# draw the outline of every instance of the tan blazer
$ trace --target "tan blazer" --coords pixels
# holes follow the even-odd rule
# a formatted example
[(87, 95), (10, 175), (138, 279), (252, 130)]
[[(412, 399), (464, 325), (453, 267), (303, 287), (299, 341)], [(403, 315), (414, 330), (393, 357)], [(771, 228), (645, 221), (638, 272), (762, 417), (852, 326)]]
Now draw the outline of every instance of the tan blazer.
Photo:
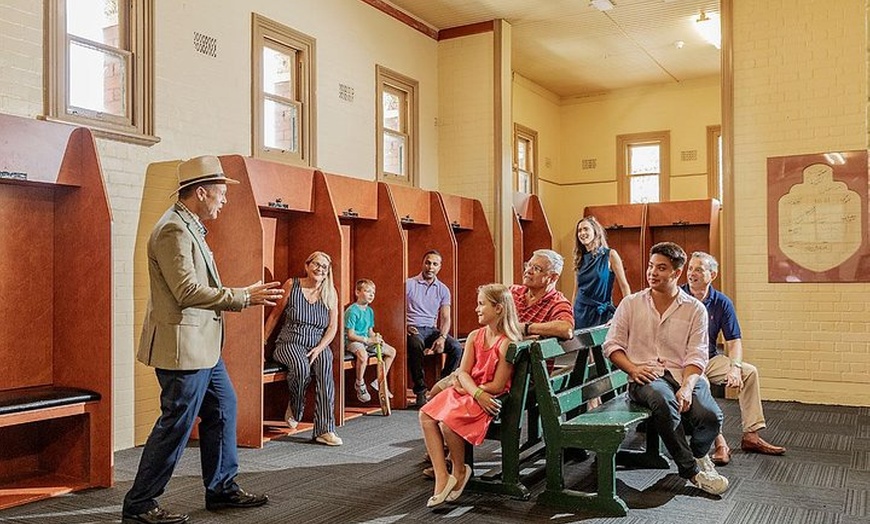
[(211, 252), (193, 220), (177, 206), (173, 206), (161, 217), (150, 236), (147, 248), (150, 284), (150, 297), (137, 356), (140, 362), (156, 368), (174, 370), (188, 370), (211, 368), (218, 362), (223, 342), (223, 321), (221, 310), (240, 311), (244, 306), (244, 290), (239, 288), (223, 288)]

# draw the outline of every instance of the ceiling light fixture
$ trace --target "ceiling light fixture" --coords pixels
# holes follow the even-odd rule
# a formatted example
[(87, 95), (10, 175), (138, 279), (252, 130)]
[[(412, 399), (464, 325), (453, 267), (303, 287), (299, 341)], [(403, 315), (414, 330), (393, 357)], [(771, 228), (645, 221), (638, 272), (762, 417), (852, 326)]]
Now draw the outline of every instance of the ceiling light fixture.
[(590, 0), (589, 5), (593, 7), (602, 12), (610, 10), (614, 8), (615, 6), (614, 2), (610, 0)]
[(721, 46), (721, 32), (720, 19), (718, 13), (710, 13), (708, 16), (702, 8), (699, 16), (695, 21), (695, 25), (696, 29), (707, 42), (719, 49)]

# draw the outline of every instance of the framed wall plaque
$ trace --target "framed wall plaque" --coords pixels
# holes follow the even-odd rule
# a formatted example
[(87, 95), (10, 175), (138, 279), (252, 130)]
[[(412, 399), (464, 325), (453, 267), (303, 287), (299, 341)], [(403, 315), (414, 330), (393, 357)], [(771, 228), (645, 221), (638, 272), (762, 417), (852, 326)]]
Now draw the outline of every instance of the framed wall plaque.
[(870, 243), (867, 238), (868, 216), (868, 152), (864, 150), (768, 158), (768, 268), (769, 282), (870, 282)]

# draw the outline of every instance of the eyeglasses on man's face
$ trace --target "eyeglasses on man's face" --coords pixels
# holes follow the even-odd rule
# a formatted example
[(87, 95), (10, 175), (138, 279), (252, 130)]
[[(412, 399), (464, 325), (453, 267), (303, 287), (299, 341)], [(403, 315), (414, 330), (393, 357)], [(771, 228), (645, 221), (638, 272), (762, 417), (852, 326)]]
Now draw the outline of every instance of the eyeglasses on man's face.
[(542, 273), (547, 271), (547, 269), (537, 264), (533, 264), (530, 262), (525, 262), (523, 268), (524, 266), (524, 272), (535, 273)]

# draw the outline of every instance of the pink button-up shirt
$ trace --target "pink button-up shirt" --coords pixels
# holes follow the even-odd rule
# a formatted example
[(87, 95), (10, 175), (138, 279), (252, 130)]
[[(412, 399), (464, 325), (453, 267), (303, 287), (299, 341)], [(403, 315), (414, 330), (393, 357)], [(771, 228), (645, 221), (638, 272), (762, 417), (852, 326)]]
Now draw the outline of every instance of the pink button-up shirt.
[(614, 351), (622, 350), (633, 364), (651, 366), (660, 377), (667, 369), (678, 382), (682, 383), (684, 369), (690, 365), (695, 365), (703, 372), (708, 362), (708, 313), (701, 302), (681, 290), (669, 308), (661, 316), (656, 309), (649, 288), (623, 298), (616, 311), (603, 346), (605, 356), (609, 357)]

